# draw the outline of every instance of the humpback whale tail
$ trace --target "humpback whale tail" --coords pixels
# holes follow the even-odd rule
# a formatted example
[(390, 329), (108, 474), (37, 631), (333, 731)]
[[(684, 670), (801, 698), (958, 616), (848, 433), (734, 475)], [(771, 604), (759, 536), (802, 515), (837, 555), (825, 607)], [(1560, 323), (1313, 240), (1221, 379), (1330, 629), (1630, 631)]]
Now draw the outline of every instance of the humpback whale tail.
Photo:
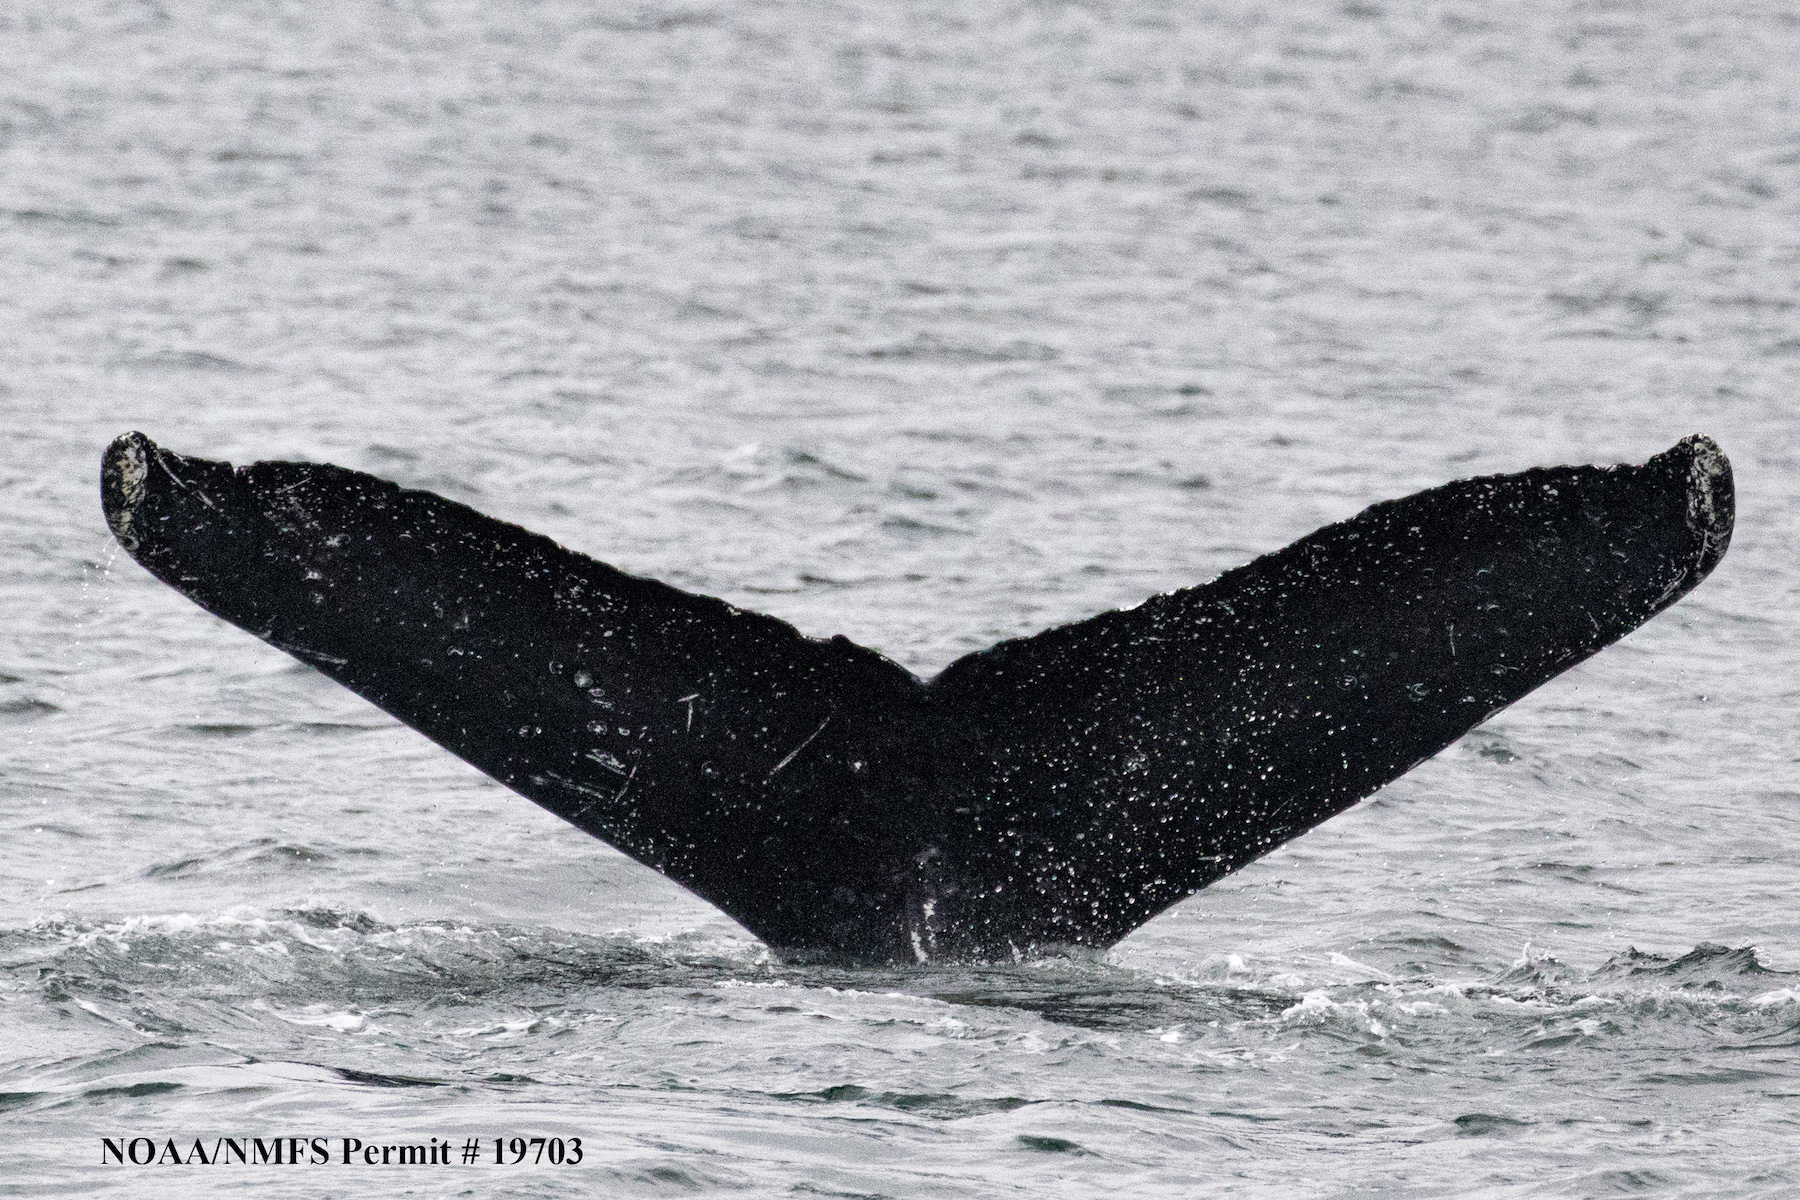
[(1010, 956), (1051, 944), (1109, 945), (1175, 902), (1369, 795), (1537, 686), (1621, 637), (1692, 589), (1724, 555), (1734, 522), (1731, 467), (1714, 442), (1695, 435), (1639, 466), (1550, 468), (1460, 481), (1378, 505), (1199, 586), (971, 654), (927, 682), (846, 638), (811, 639), (779, 620), (623, 572), (444, 498), (331, 465), (267, 462), (242, 467), (175, 454), (128, 432), (103, 457), (102, 500), (111, 530), (140, 564), (205, 608), (317, 668), (505, 784), (714, 903), (776, 949), (873, 961)]

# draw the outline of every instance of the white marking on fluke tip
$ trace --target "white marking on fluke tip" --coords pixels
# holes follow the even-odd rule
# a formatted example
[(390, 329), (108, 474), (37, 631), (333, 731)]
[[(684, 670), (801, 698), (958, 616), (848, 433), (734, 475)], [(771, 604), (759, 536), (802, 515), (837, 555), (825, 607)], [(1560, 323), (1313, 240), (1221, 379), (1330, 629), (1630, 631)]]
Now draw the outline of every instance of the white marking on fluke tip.
[(120, 503), (107, 512), (109, 527), (122, 546), (134, 552), (139, 544), (133, 529), (133, 519), (138, 506), (143, 502), (148, 465), (140, 442), (134, 438), (130, 440), (115, 454), (112, 463), (116, 480), (116, 488)]
[(1726, 459), (1717, 445), (1707, 438), (1697, 438), (1690, 466), (1689, 511), (1690, 526), (1699, 531), (1709, 532), (1716, 528), (1719, 521), (1716, 494), (1717, 485), (1727, 472)]
[(1730, 514), (1721, 514), (1719, 493), (1730, 472), (1728, 460), (1716, 444), (1709, 438), (1698, 436), (1693, 441), (1687, 500), (1687, 521), (1690, 529), (1701, 535), (1702, 545), (1698, 563), (1705, 564), (1710, 560), (1716, 562), (1730, 541)]

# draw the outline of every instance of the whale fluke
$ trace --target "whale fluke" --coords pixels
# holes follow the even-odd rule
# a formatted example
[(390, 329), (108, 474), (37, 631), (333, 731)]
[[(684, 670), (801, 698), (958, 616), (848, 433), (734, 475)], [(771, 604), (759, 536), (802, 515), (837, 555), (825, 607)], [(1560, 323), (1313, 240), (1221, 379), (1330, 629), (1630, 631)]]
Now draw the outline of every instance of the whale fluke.
[(101, 498), (113, 534), (141, 565), (203, 607), (308, 663), (525, 796), (711, 901), (779, 951), (874, 961), (1012, 957), (1041, 947), (1110, 945), (1165, 908), (1369, 795), (1526, 693), (1634, 629), (1697, 585), (1727, 550), (1734, 513), (1731, 467), (1712, 440), (1692, 436), (1640, 466), (1564, 467), (1459, 481), (1377, 505), (1209, 582), (963, 657), (928, 682), (847, 638), (811, 639), (784, 622), (620, 571), (459, 503), (336, 466), (272, 461), (243, 467), (175, 454), (129, 432), (104, 453)]

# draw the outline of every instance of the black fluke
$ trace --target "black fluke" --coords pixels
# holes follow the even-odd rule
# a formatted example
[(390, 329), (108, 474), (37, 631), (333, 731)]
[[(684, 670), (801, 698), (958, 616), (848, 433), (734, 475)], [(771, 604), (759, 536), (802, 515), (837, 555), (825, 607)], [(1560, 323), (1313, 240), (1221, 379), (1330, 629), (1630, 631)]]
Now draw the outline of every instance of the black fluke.
[(108, 524), (137, 562), (205, 608), (312, 665), (505, 784), (709, 900), (777, 950), (871, 961), (1002, 958), (1057, 946), (1106, 947), (1182, 898), (1364, 798), (1526, 693), (1629, 632), (1694, 587), (1724, 555), (1734, 521), (1731, 470), (1713, 441), (1693, 436), (1641, 466), (1553, 468), (1461, 481), (1377, 505), (1203, 585), (963, 657), (929, 682), (843, 637), (817, 641), (781, 621), (617, 570), (453, 501), (335, 466), (271, 461), (242, 467), (174, 454), (131, 432), (106, 451), (101, 485)]

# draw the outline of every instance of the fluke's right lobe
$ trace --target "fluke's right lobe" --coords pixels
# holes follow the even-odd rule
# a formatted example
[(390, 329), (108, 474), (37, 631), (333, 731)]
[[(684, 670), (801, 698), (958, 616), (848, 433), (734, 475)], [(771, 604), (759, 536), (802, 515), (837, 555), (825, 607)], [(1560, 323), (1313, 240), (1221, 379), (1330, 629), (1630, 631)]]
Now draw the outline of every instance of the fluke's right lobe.
[(1730, 466), (1710, 440), (1692, 437), (1642, 466), (1557, 468), (1462, 481), (1378, 505), (1204, 585), (965, 657), (930, 685), (943, 728), (965, 730), (955, 771), (967, 831), (953, 841), (978, 853), (953, 874), (982, 880), (992, 893), (960, 927), (982, 929), (973, 942), (1109, 944), (1175, 901), (1365, 797), (1537, 686), (1624, 635), (1693, 587), (1719, 561), (1729, 541), (1733, 511)]

